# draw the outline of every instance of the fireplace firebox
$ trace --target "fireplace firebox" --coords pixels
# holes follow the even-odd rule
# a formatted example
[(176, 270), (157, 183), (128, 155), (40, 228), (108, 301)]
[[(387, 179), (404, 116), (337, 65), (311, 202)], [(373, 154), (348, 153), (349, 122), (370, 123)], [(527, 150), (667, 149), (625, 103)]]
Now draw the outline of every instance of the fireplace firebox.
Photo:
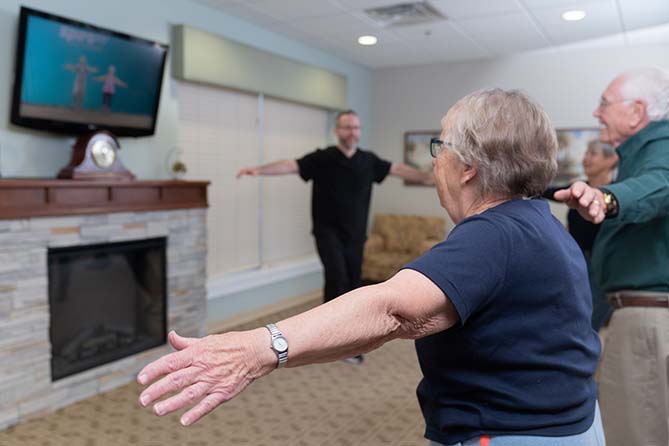
[(166, 343), (166, 237), (129, 242), (100, 244), (48, 249), (48, 287), (50, 311), (51, 371), (53, 381), (111, 362)]

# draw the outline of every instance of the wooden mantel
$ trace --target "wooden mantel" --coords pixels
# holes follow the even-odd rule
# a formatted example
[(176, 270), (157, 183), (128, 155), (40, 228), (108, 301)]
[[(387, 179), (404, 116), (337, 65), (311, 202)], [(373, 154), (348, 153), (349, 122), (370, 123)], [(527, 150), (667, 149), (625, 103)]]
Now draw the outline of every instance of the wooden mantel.
[(64, 180), (48, 179), (0, 179), (0, 220), (21, 218), (123, 212), (136, 212), (196, 208), (207, 208), (207, 181), (161, 181), (157, 180), (111, 181)]

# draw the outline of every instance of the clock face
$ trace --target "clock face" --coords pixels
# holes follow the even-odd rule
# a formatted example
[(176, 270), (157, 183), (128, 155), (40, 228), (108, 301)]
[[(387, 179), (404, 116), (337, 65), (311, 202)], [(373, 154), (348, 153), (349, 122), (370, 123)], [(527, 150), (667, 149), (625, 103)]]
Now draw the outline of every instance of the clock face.
[(116, 151), (114, 146), (107, 140), (103, 139), (99, 139), (92, 144), (91, 151), (92, 158), (95, 164), (100, 168), (107, 168), (111, 167), (114, 162), (116, 158)]
[(288, 346), (286, 339), (282, 337), (277, 337), (279, 338), (274, 339), (273, 344), (274, 349), (279, 352), (283, 352), (287, 350)]

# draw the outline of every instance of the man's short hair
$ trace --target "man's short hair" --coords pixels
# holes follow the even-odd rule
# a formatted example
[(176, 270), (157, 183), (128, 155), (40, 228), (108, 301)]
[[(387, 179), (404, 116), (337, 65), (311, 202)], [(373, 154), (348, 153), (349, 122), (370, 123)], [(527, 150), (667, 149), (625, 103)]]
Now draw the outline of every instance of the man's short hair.
[(352, 115), (357, 117), (358, 115), (354, 110), (350, 109), (339, 112), (336, 116), (335, 121), (336, 126), (337, 125), (339, 125), (340, 118), (347, 115)]
[(622, 74), (623, 80), (620, 92), (623, 98), (628, 99), (639, 99), (645, 101), (647, 108), (646, 110), (648, 118), (652, 121), (656, 121), (669, 119), (669, 75), (666, 71), (656, 67), (645, 67), (628, 71)]
[(452, 149), (462, 162), (477, 168), (477, 178), (479, 191), (483, 197), (529, 197), (538, 195), (544, 191), (557, 173), (557, 152), (558, 146), (556, 132), (547, 114), (542, 107), (523, 92), (516, 90), (489, 89), (474, 92), (459, 100), (448, 113), (455, 113), (445, 139), (451, 144)]

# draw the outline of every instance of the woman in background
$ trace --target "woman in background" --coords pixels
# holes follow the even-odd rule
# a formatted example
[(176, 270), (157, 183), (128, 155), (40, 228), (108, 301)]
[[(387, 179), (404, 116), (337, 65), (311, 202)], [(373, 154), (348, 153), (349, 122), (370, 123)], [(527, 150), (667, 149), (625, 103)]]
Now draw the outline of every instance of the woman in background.
[[(589, 141), (582, 163), (588, 184), (597, 188), (611, 183), (614, 179), (615, 171), (618, 161), (618, 155), (613, 147), (598, 140)], [(567, 216), (567, 228), (581, 249), (588, 265), (588, 271), (590, 271), (590, 259), (592, 250), (600, 225), (592, 223), (582, 218), (575, 209), (569, 209)], [(593, 328), (597, 331), (608, 323), (613, 310), (607, 299), (605, 294), (595, 283), (592, 277), (590, 281), (591, 287), (593, 304), (592, 323)], [(554, 193), (558, 190), (567, 188), (571, 185), (553, 187), (546, 190), (543, 195), (547, 199), (553, 200)]]

